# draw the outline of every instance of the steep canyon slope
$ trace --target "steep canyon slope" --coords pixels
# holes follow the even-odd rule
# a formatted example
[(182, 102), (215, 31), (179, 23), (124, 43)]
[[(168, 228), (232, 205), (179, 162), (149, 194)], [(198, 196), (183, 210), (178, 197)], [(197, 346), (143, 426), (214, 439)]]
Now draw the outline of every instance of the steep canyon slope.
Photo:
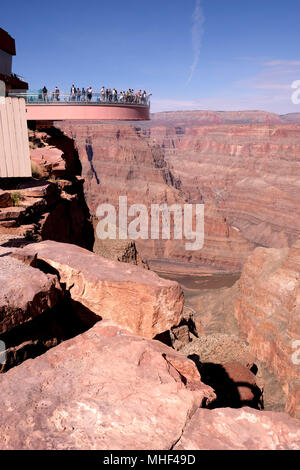
[(214, 113), (198, 112), (155, 113), (150, 122), (137, 123), (65, 123), (58, 124), (62, 131), (74, 139), (82, 165), (82, 174), (85, 179), (85, 197), (90, 210), (94, 216), (99, 204), (105, 202), (118, 206), (118, 196), (123, 195), (128, 197), (128, 204), (143, 203), (148, 206), (152, 203), (205, 203), (205, 238), (203, 250), (186, 252), (184, 242), (176, 240), (145, 240), (136, 242), (142, 255), (150, 259), (166, 259), (178, 262), (187, 262), (228, 271), (239, 271), (248, 256), (256, 246), (282, 248), (291, 246), (300, 235), (300, 206), (299, 202), (300, 186), (300, 125), (290, 121), (290, 117), (260, 112)]

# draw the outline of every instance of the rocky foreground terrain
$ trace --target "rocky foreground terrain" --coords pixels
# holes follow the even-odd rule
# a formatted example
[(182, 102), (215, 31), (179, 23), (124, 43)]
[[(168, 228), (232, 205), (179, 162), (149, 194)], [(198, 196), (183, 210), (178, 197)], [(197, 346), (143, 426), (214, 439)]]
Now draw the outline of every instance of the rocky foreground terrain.
[[(140, 124), (62, 123), (55, 128), (29, 131), (34, 179), (20, 182), (4, 181), (0, 183), (0, 385), (0, 449), (162, 449), (166, 450), (201, 449), (300, 449), (299, 407), (300, 351), (299, 281), (300, 277), (299, 174), (300, 149), (298, 117), (258, 112), (225, 113), (186, 112), (154, 114), (152, 121)], [(132, 241), (99, 241), (95, 236), (97, 205), (103, 201), (118, 205), (118, 195), (127, 195), (129, 204), (205, 202), (205, 246), (200, 252), (187, 252), (179, 240)], [(185, 284), (184, 280), (196, 272), (200, 277)], [(176, 278), (176, 270), (181, 273), (180, 284), (166, 277)], [(163, 278), (151, 271), (148, 266), (162, 272)]]
[[(247, 365), (237, 362), (212, 364), (201, 361), (201, 357), (194, 355), (186, 356), (163, 343), (161, 334), (168, 332), (175, 334), (187, 325), (183, 307), (183, 293), (178, 283), (162, 279), (152, 272), (136, 266), (105, 259), (79, 246), (51, 241), (43, 241), (20, 248), (2, 247), (0, 255), (1, 288), (0, 305), (0, 324), (1, 338), (6, 347), (7, 362), (2, 366), (0, 408), (0, 448), (5, 449), (274, 449), (298, 449), (300, 442), (300, 422), (286, 413), (277, 413), (260, 409), (262, 386), (256, 381), (252, 363)], [(228, 397), (233, 406), (228, 408)]]

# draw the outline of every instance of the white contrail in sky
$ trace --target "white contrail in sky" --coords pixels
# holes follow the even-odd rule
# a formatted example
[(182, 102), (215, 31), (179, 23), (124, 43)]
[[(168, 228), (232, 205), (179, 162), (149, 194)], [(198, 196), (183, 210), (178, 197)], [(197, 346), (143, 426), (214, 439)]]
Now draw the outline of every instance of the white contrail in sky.
[(191, 32), (192, 34), (192, 43), (194, 54), (194, 60), (190, 68), (189, 78), (188, 76), (187, 85), (191, 81), (199, 60), (201, 45), (202, 38), (204, 31), (204, 23), (205, 19), (202, 7), (201, 6), (201, 0), (196, 0), (195, 8), (193, 14), (193, 24)]

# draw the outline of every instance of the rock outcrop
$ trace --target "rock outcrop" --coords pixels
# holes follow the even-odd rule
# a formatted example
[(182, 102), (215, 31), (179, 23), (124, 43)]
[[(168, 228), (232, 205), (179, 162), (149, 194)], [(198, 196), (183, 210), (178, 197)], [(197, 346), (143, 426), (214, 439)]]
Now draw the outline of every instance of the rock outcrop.
[(41, 173), (50, 176), (61, 176), (65, 175), (66, 171), (66, 166), (65, 161), (62, 156), (63, 152), (55, 147), (49, 147), (46, 147), (31, 149), (30, 154), (31, 160), (36, 166), (33, 165), (33, 169), (39, 170), (37, 169), (40, 168)]
[(29, 130), (29, 142), (31, 159), (42, 172), (47, 175), (53, 177), (70, 177), (82, 174), (81, 173), (81, 167), (74, 141), (66, 136), (56, 127), (50, 127), (40, 132), (33, 130)]
[(0, 283), (1, 287), (0, 298), (0, 335), (10, 330), (15, 327), (30, 321), (34, 318), (55, 305), (61, 296), (61, 288), (59, 283), (57, 277), (51, 274), (46, 274), (32, 267), (26, 265), (20, 261), (9, 256), (9, 249), (0, 248)]
[(298, 241), (289, 249), (275, 249), (257, 248), (245, 264), (239, 283), (239, 291), (235, 308), (235, 314), (240, 328), (248, 342), (254, 355), (270, 368), (281, 383), (287, 397), (286, 409), (291, 415), (300, 416), (299, 404), (300, 400), (300, 363), (299, 359), (300, 329), (299, 302), (300, 283), (299, 279), (300, 267), (300, 242)]
[[(137, 249), (136, 244), (133, 240), (127, 240), (111, 239), (100, 240), (96, 235), (93, 248), (93, 252), (105, 258), (131, 264), (142, 267), (149, 270), (149, 265), (141, 256)], [(97, 223), (98, 223), (97, 219), (93, 220), (94, 229), (96, 230)]]
[(40, 181), (33, 180), (18, 184), (17, 188), (6, 190), (4, 194), (8, 194), (12, 203), (0, 208), (0, 235), (7, 235), (9, 246), (9, 235), (12, 234), (12, 244), (17, 244), (13, 239), (18, 235), (18, 244), (22, 245), (29, 241), (38, 241), (48, 239), (63, 242), (71, 242), (92, 250), (94, 239), (94, 233), (91, 218), (83, 196), (83, 179), (75, 176), (72, 180)]
[(151, 338), (162, 334), (181, 321), (183, 306), (183, 292), (177, 283), (161, 279), (154, 273), (144, 269), (115, 261), (108, 260), (80, 247), (51, 241), (46, 241), (41, 243), (33, 243), (22, 249), (9, 247), (0, 247), (0, 272), (1, 284), (0, 307), (0, 339), (5, 345), (5, 361), (0, 366), (0, 371), (4, 372), (28, 359), (42, 354), (48, 349), (85, 331), (104, 318), (118, 320), (120, 324), (140, 334)]
[(119, 324), (128, 327), (138, 334), (150, 338), (162, 333), (179, 324), (182, 318), (184, 298), (183, 293), (178, 283), (160, 278), (157, 274), (139, 267), (106, 259), (74, 245), (57, 243), (50, 241), (46, 241), (30, 245), (14, 252), (21, 259), (31, 259), (38, 267), (40, 262), (45, 263), (57, 272), (61, 283), (63, 283), (74, 301), (79, 303), (104, 320), (110, 319), (115, 321)]
[(8, 207), (13, 206), (13, 201), (9, 192), (5, 191), (4, 191), (0, 189), (0, 208), (4, 208)]
[(199, 409), (193, 416), (185, 428), (181, 438), (174, 448), (174, 450), (247, 450), (298, 450), (300, 442), (300, 429), (298, 420), (294, 419), (283, 413), (263, 412), (247, 408), (237, 409), (224, 408), (211, 411), (203, 409)]
[(95, 324), (99, 319), (96, 315), (92, 315), (82, 307), (80, 311), (74, 307), (70, 298), (55, 273), (45, 273), (41, 270), (30, 266), (12, 257), (12, 249), (0, 247), (0, 281), (1, 285), (0, 300), (0, 331), (1, 349), (0, 372), (4, 372), (30, 358), (36, 357), (63, 341), (81, 333)]
[(201, 383), (199, 373), (193, 363), (159, 342), (138, 337), (117, 326), (99, 323), (85, 333), (59, 345), (40, 357), (26, 362), (0, 377), (1, 390), (0, 403), (0, 449), (46, 449), (67, 450), (90, 449), (98, 450), (113, 449), (171, 449), (180, 438), (183, 430), (190, 418), (200, 406), (204, 406), (213, 400), (215, 396), (211, 388)]

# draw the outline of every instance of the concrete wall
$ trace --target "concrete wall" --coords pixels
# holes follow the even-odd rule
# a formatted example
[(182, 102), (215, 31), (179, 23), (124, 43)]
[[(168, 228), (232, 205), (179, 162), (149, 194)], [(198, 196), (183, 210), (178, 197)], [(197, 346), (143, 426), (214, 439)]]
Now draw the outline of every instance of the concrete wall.
[(0, 178), (7, 177), (31, 177), (31, 167), (28, 136), (26, 115), (25, 100), (21, 98), (5, 98), (5, 102), (0, 104)]
[(10, 75), (12, 71), (12, 55), (0, 49), (0, 73), (6, 75)]

